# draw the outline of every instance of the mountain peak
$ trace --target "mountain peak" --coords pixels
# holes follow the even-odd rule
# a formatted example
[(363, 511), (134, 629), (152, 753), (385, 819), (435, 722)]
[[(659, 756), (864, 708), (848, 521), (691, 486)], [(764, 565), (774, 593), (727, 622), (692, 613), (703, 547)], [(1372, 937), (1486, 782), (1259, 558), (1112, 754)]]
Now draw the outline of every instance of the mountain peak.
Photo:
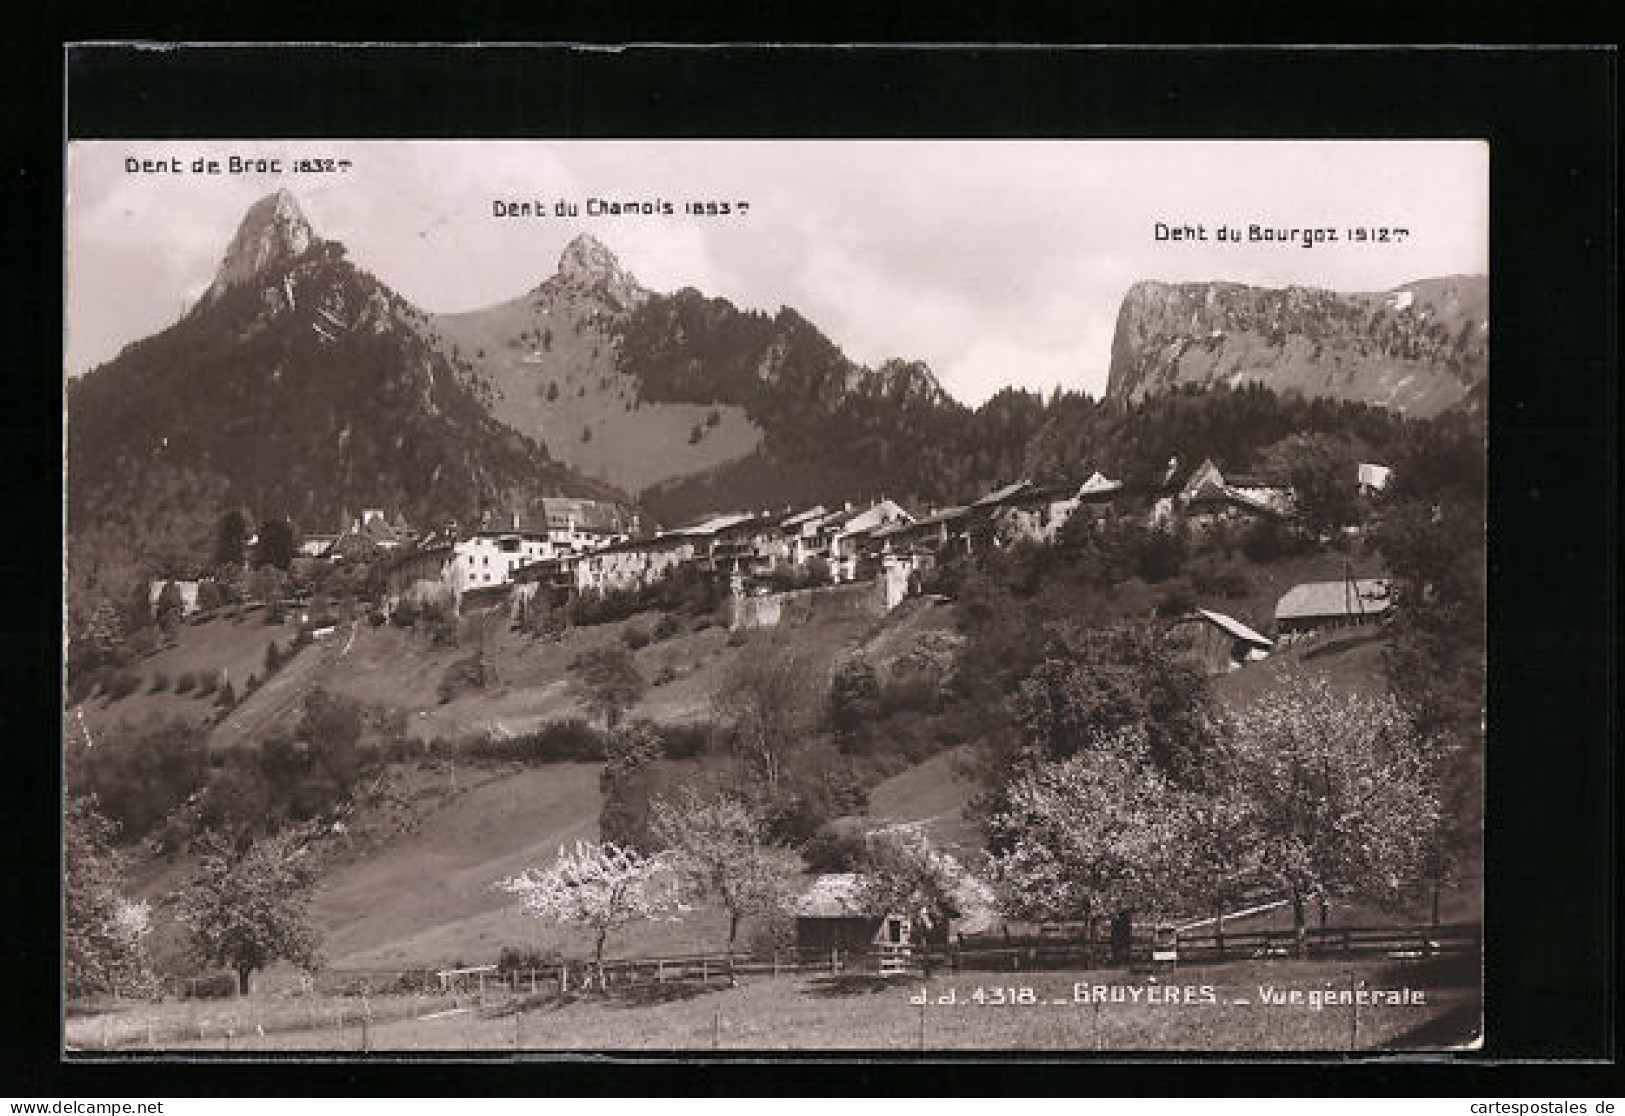
[(557, 276), (567, 284), (580, 286), (606, 294), (623, 306), (630, 307), (644, 300), (648, 294), (631, 274), (625, 271), (612, 251), (591, 234), (580, 234), (570, 241), (559, 257)]
[(227, 289), (251, 280), (270, 267), (286, 263), (303, 254), (317, 238), (293, 195), (287, 189), (279, 189), (255, 202), (245, 213), (217, 271), (216, 277), (206, 297), (217, 297)]

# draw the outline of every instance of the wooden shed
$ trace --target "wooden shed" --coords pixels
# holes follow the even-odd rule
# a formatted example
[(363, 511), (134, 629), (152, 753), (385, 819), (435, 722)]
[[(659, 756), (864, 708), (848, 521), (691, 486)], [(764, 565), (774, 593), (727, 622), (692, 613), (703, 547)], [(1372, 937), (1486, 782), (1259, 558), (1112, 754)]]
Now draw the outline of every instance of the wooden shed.
[(1175, 630), (1189, 640), (1187, 656), (1209, 674), (1221, 674), (1266, 657), (1274, 646), (1273, 641), (1233, 617), (1213, 610), (1199, 608), (1174, 625)]
[[(865, 953), (884, 945), (911, 945), (917, 941), (912, 920), (905, 915), (865, 910), (861, 897), (861, 879), (855, 872), (820, 875), (793, 905), (797, 948), (820, 951), (838, 949), (844, 952)], [(946, 927), (933, 940), (937, 944), (946, 943)]]

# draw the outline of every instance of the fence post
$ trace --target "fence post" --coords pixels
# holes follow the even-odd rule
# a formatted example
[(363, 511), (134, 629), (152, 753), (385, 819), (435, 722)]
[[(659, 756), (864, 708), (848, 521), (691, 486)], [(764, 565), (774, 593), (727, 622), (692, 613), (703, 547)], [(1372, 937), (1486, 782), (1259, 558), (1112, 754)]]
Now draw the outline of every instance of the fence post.
[(567, 965), (561, 964), (559, 968), (559, 980), (560, 994), (567, 992), (568, 988)]
[(1351, 1052), (1358, 1049), (1359, 1019), (1359, 1013), (1358, 982), (1355, 970), (1351, 969), (1349, 974), (1351, 993), (1351, 1005), (1352, 1009), (1349, 1048)]
[(837, 950), (832, 946), (830, 958), (830, 970), (832, 974), (837, 973)]
[(778, 950), (775, 948), (773, 952), (773, 973), (774, 977), (779, 977), (779, 957)]
[(664, 960), (662, 959), (657, 961), (657, 983), (665, 983)]

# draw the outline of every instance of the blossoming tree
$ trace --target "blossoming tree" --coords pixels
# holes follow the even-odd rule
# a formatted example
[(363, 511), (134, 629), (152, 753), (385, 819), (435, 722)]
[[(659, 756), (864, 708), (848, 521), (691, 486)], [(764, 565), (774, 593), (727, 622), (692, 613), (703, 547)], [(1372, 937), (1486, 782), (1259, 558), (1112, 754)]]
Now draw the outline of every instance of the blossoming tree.
[(593, 964), (600, 986), (604, 983), (603, 954), (608, 935), (635, 922), (647, 920), (676, 920), (684, 908), (682, 883), (665, 855), (648, 856), (611, 843), (577, 841), (573, 850), (560, 849), (556, 861), (545, 868), (533, 868), (497, 884), (498, 889), (517, 896), (523, 913), (544, 920), (585, 927), (594, 934)]

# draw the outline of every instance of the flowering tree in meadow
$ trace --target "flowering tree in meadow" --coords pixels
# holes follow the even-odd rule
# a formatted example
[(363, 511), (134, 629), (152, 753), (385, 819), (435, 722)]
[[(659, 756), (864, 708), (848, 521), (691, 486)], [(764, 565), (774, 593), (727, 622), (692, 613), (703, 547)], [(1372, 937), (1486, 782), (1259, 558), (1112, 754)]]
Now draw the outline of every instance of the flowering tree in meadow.
[(732, 951), (742, 918), (773, 912), (781, 907), (789, 895), (790, 884), (803, 868), (799, 858), (790, 850), (767, 841), (762, 817), (743, 800), (724, 792), (708, 799), (692, 788), (686, 788), (675, 802), (657, 798), (653, 807), (654, 836), (667, 851), (670, 864), (692, 894), (714, 896), (729, 914), (728, 949)]
[(1091, 745), (1063, 761), (1036, 765), (1012, 781), (1002, 807), (987, 820), (993, 881), (1004, 911), (1013, 917), (1037, 920), (1088, 919), (1129, 910), (1168, 913), (1181, 901), (1187, 845), (1183, 838), (1186, 800), (1152, 762), (1143, 731), (1128, 728), (1096, 739)]
[(594, 969), (603, 984), (603, 951), (609, 934), (635, 922), (660, 919), (675, 920), (684, 908), (681, 880), (664, 855), (650, 856), (609, 843), (578, 841), (572, 851), (561, 848), (554, 863), (544, 868), (534, 868), (497, 884), (498, 889), (517, 896), (524, 914), (548, 921), (585, 927), (594, 934)]
[(1305, 903), (1314, 900), (1361, 898), (1379, 902), (1399, 898), (1424, 870), (1429, 837), (1437, 828), (1439, 806), (1427, 754), (1407, 714), (1393, 697), (1337, 692), (1321, 677), (1301, 677), (1236, 713), (1232, 744), (1237, 786), (1250, 802), (1261, 876), (1291, 898), (1299, 955), (1305, 949)]

